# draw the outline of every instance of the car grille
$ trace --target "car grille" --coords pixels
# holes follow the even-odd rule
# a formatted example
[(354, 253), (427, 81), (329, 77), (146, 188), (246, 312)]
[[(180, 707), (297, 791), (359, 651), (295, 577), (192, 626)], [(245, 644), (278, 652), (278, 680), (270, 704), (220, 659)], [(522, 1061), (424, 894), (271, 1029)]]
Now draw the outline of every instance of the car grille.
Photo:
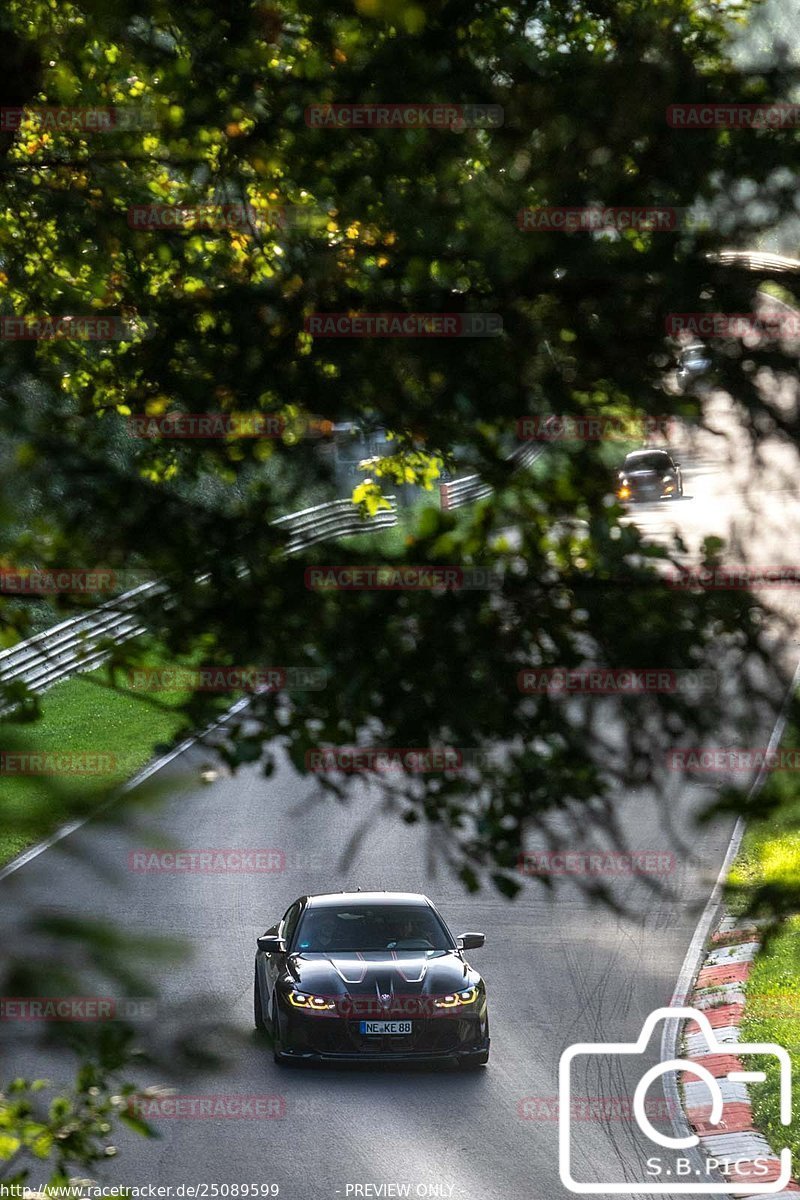
[(339, 1054), (356, 1053), (373, 1054), (446, 1053), (459, 1050), (480, 1040), (478, 1020), (462, 1020), (439, 1018), (431, 1020), (413, 1020), (411, 1034), (397, 1035), (363, 1035), (360, 1030), (360, 1020), (321, 1020), (307, 1031), (307, 1038), (302, 1039), (303, 1047), (321, 1054)]

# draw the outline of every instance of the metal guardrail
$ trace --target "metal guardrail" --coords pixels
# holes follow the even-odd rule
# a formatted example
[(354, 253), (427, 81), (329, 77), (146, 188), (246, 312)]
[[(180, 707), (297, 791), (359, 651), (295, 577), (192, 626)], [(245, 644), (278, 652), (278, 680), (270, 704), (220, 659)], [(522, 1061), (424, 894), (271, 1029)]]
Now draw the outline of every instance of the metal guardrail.
[(463, 477), (463, 478), (440, 484), (440, 502), (442, 511), (449, 511), (490, 496), (494, 490), (492, 486), (484, 482), (478, 474)]
[[(40, 691), (68, 676), (97, 667), (109, 655), (105, 645), (110, 640), (117, 645), (145, 632), (136, 615), (136, 610), (144, 600), (161, 594), (167, 590), (162, 583), (152, 582), (142, 585), (86, 613), (68, 619), (0, 653), (0, 681), (4, 683), (19, 682), (34, 690)], [(12, 704), (0, 709), (0, 715), (10, 710)]]
[(390, 495), (385, 498), (390, 504), (391, 508), (379, 510), (374, 516), (364, 517), (350, 499), (344, 499), (311, 508), (279, 518), (272, 522), (273, 527), (288, 532), (289, 537), (285, 550), (286, 554), (292, 554), (335, 537), (367, 533), (395, 526), (397, 522), (397, 504), (395, 495)]
[[(449, 511), (485, 498), (493, 494), (494, 489), (477, 474), (474, 474), (440, 484), (440, 503), (443, 511)], [(528, 467), (539, 457), (545, 447), (535, 443), (528, 443), (517, 447), (507, 458), (512, 474)]]
[(728, 250), (708, 255), (709, 259), (722, 265), (731, 266), (737, 265), (749, 270), (755, 270), (779, 272), (795, 272), (800, 271), (800, 260), (766, 252), (739, 250)]
[[(0, 653), (0, 684), (18, 682), (33, 690), (42, 691), (56, 682), (99, 666), (108, 656), (108, 643), (120, 644), (144, 633), (145, 629), (135, 614), (144, 601), (168, 593), (167, 585), (158, 580), (143, 584), (87, 612), (68, 619)], [(278, 519), (271, 524), (289, 535), (285, 550), (287, 556), (334, 537), (365, 533), (397, 525), (397, 499), (393, 495), (386, 497), (392, 507), (365, 519), (349, 499), (319, 505)], [(12, 704), (0, 708), (0, 716), (14, 708)]]

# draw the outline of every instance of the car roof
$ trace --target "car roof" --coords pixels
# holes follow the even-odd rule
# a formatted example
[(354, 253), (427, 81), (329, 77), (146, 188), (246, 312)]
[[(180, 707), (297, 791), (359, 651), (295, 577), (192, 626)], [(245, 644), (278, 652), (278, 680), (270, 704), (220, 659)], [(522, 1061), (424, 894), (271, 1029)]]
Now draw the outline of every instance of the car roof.
[(626, 461), (635, 458), (647, 456), (654, 454), (662, 454), (670, 456), (670, 451), (659, 447), (652, 447), (630, 452), (626, 457)]
[(308, 905), (315, 907), (329, 907), (344, 904), (361, 904), (373, 906), (393, 906), (397, 904), (424, 907), (432, 907), (430, 900), (420, 893), (384, 891), (343, 891), (336, 893), (322, 894), (308, 897)]

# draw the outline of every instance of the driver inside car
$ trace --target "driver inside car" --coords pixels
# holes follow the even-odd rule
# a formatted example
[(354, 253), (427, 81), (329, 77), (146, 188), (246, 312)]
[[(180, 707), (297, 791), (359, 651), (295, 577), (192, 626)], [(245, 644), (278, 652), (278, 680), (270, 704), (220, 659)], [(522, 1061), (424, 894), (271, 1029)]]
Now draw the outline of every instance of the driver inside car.
[(408, 916), (399, 926), (395, 932), (395, 940), (388, 943), (390, 949), (408, 942), (418, 944), (423, 942), (430, 946), (430, 935), (431, 931), (428, 923), (422, 917), (416, 918)]
[(337, 948), (337, 925), (336, 918), (322, 913), (318, 921), (314, 939), (315, 949), (321, 952), (327, 952)]

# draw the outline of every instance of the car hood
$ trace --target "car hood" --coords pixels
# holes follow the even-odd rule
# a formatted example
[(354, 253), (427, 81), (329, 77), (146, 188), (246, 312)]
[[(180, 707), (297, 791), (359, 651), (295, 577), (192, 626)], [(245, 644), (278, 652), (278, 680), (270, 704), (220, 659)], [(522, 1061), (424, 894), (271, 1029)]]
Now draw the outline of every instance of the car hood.
[(287, 956), (284, 977), (301, 990), (321, 994), (373, 995), (377, 993), (392, 994), (445, 994), (471, 986), (479, 978), (458, 953), (445, 951), (428, 954), (380, 951), (357, 953), (298, 953)]

